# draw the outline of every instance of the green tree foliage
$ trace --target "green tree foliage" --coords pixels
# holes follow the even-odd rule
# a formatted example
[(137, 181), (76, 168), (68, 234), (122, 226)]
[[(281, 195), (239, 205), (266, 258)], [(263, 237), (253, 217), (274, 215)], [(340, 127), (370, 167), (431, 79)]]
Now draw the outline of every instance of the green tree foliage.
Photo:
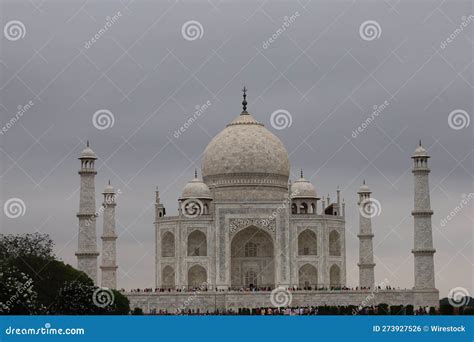
[(141, 308), (137, 307), (135, 307), (132, 312), (132, 315), (143, 315), (143, 310)]
[[(94, 303), (94, 296), (98, 288), (94, 286), (93, 281), (84, 273), (60, 261), (55, 259), (53, 252), (53, 243), (47, 234), (37, 234), (9, 235), (0, 235), (0, 313), (7, 314), (128, 314), (130, 310), (128, 299), (118, 291), (108, 290), (113, 300), (103, 305), (99, 302)], [(29, 286), (19, 296), (17, 293), (25, 283)], [(16, 299), (12, 303), (11, 298)]]
[(37, 300), (37, 294), (35, 290), (33, 290), (33, 282), (31, 278), (19, 270), (15, 267), (9, 267), (4, 263), (0, 263), (0, 314), (34, 314), (39, 312), (41, 308)]
[(53, 250), (54, 244), (49, 235), (37, 233), (28, 233), (17, 235), (10, 234), (8, 235), (0, 234), (0, 260), (5, 260), (13, 258), (36, 256), (45, 259), (54, 259), (54, 255)]

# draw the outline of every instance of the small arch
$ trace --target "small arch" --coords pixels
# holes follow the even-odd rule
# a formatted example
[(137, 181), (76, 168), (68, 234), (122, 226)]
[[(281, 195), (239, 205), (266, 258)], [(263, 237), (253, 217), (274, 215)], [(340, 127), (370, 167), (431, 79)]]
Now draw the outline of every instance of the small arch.
[(204, 215), (208, 215), (209, 213), (209, 208), (207, 204), (204, 204), (203, 209)]
[(315, 203), (311, 203), (311, 213), (314, 214), (316, 213), (316, 208)]
[(188, 256), (206, 256), (207, 254), (207, 240), (206, 236), (202, 231), (196, 230), (195, 229), (188, 237), (188, 247), (187, 245)]
[(255, 287), (258, 286), (258, 277), (257, 273), (253, 270), (249, 270), (245, 272), (245, 284), (247, 287), (251, 287), (251, 286)]
[(207, 272), (205, 268), (200, 265), (195, 265), (188, 269), (188, 286), (193, 287), (193, 288), (200, 287), (206, 284), (207, 282)]
[(341, 247), (340, 236), (338, 232), (336, 231), (332, 231), (329, 235), (329, 255), (332, 256), (340, 256), (341, 254)]
[(170, 266), (168, 265), (164, 267), (162, 271), (162, 287), (165, 288), (174, 288), (175, 286), (175, 274), (174, 269)]
[(308, 212), (308, 207), (307, 203), (303, 202), (300, 205), (300, 213), (303, 214), (307, 214)]
[(163, 235), (162, 240), (162, 257), (174, 257), (175, 255), (175, 241), (174, 234), (170, 232), (167, 232)]
[(302, 256), (307, 255), (317, 255), (317, 239), (316, 234), (311, 230), (307, 229), (305, 230), (299, 234), (298, 239), (298, 255)]
[(256, 244), (252, 242), (249, 242), (245, 244), (245, 257), (257, 257), (257, 246)]
[(297, 206), (294, 202), (291, 206), (291, 213), (293, 214), (297, 214)]
[(317, 274), (317, 270), (313, 265), (309, 264), (304, 264), (306, 265), (301, 266), (298, 273), (299, 275), (299, 286), (302, 288), (306, 288), (310, 287), (314, 288), (317, 287), (317, 278), (318, 278)]
[(338, 266), (334, 264), (330, 269), (330, 286), (334, 286), (337, 287), (341, 286), (340, 270), (339, 266)]

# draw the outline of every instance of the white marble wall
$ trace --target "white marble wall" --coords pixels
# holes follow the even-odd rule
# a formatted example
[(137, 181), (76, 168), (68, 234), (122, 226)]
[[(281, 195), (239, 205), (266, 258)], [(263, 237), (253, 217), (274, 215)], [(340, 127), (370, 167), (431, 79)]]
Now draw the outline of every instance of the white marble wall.
[[(125, 293), (130, 301), (130, 308), (140, 307), (146, 314), (153, 310), (166, 310), (173, 313), (180, 309), (198, 309), (202, 312), (229, 309), (265, 307), (271, 307), (271, 292), (197, 292), (196, 294), (190, 293)], [(292, 293), (289, 306), (349, 305), (362, 305), (366, 302), (368, 306), (384, 303), (390, 305), (414, 305), (416, 309), (421, 306), (439, 306), (439, 294), (437, 290), (414, 291), (410, 290), (382, 290), (378, 291), (301, 291)]]

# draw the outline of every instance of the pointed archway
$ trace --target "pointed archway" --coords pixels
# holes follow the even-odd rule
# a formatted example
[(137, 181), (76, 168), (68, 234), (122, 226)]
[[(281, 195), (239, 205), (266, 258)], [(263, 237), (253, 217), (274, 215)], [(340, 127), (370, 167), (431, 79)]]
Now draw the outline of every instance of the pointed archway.
[(274, 287), (275, 283), (275, 268), (274, 245), (272, 237), (265, 231), (254, 226), (250, 226), (238, 232), (232, 239), (231, 244), (231, 287)]

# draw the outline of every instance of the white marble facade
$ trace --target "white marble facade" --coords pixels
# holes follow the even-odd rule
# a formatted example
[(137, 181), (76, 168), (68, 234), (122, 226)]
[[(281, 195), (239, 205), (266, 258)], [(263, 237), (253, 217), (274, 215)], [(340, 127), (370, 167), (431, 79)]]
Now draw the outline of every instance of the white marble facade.
[(344, 210), (338, 194), (336, 202), (330, 202), (329, 198), (319, 198), (313, 185), (302, 176), (294, 182), (289, 182), (290, 167), (287, 153), (281, 141), (248, 113), (244, 111), (210, 142), (203, 155), (202, 168), (203, 179), (197, 175), (186, 185), (178, 202), (179, 212), (177, 216), (166, 216), (157, 192), (155, 220), (156, 238), (156, 288), (181, 288), (200, 287), (204, 281), (207, 289), (225, 289), (247, 287), (324, 287), (340, 287), (346, 285), (345, 238), (345, 225)]
[[(294, 181), (290, 181), (290, 165), (287, 152), (281, 141), (248, 113), (244, 94), (244, 111), (214, 137), (204, 151), (202, 161), (202, 179), (195, 170), (194, 178), (186, 184), (178, 201), (178, 216), (168, 216), (156, 188), (155, 197), (155, 287), (163, 289), (208, 289), (205, 293), (200, 293), (203, 309), (212, 308), (206, 293), (218, 290), (225, 290), (224, 307), (231, 307), (225, 296), (230, 296), (235, 305), (242, 307), (256, 305), (255, 300), (238, 291), (242, 288), (283, 288), (294, 287), (304, 291), (298, 298), (309, 303), (325, 300), (329, 304), (357, 302), (363, 294), (334, 291), (346, 285), (345, 205), (337, 189), (334, 201), (328, 197), (319, 197), (313, 184), (304, 178), (303, 173)], [(428, 155), (420, 143), (413, 156), (414, 190), (414, 289), (384, 293), (385, 302), (436, 305), (440, 295), (435, 287), (432, 233), (428, 175)], [(78, 248), (77, 255), (78, 267), (97, 282), (97, 249), (95, 215), (95, 153), (88, 147), (81, 153), (81, 181)], [(377, 286), (373, 251), (374, 228), (365, 206), (372, 201), (370, 188), (364, 182), (358, 192), (360, 213), (359, 230), (359, 285), (366, 292)], [(115, 191), (109, 184), (104, 191), (104, 222), (102, 238), (102, 286), (116, 288), (117, 274), (115, 222)], [(177, 292), (157, 292), (147, 295), (128, 294), (129, 298), (139, 306), (161, 303), (166, 306), (169, 300), (177, 302), (185, 299)]]

